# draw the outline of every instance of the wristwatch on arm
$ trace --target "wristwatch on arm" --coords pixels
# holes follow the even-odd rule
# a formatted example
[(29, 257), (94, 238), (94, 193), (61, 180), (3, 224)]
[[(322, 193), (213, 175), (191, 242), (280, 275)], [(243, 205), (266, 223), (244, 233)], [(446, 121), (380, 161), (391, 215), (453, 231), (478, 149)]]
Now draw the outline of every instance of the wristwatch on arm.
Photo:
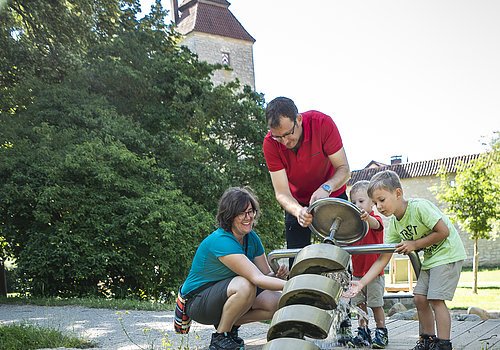
[(321, 186), (323, 190), (326, 190), (324, 191), (328, 192), (329, 196), (332, 192), (332, 189), (330, 185), (325, 183), (326, 184), (324, 184)]

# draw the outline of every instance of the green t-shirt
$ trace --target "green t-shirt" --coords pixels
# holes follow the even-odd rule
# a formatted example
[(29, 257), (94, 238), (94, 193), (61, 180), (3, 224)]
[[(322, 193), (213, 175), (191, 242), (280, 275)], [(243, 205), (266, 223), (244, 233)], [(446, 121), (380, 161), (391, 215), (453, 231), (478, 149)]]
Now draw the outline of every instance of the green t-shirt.
[(441, 218), (449, 230), (449, 236), (444, 240), (424, 249), (424, 259), (422, 265), (423, 270), (453, 262), (464, 260), (466, 257), (466, 253), (463, 244), (459, 235), (455, 228), (447, 216), (442, 213), (440, 209), (431, 202), (425, 199), (408, 199), (408, 206), (402, 219), (398, 221), (395, 216), (391, 216), (386, 232), (386, 243), (398, 243), (404, 240), (417, 240), (428, 235), (432, 232), (434, 227)]

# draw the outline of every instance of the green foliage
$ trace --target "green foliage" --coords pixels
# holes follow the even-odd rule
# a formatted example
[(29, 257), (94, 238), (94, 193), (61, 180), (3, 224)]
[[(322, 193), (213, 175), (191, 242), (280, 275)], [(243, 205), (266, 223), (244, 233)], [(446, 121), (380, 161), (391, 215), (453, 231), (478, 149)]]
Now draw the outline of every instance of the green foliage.
[[(114, 113), (112, 109), (85, 95), (57, 85), (54, 91), (46, 90), (32, 106), (19, 116), (21, 121), (26, 114), (26, 119), (34, 122), (32, 115), (43, 118), (29, 136), (31, 141), (18, 141), (13, 148), (5, 150), (4, 172), (12, 182), (3, 187), (4, 199), (9, 205), (2, 208), (5, 237), (12, 244), (14, 253), (18, 260), (18, 268), (24, 273), (32, 294), (65, 295), (95, 294), (99, 283), (101, 292), (123, 297), (129, 293), (129, 288), (140, 286), (145, 295), (158, 296), (160, 291), (172, 287), (167, 281), (179, 282), (179, 275), (188, 272), (169, 263), (173, 256), (185, 260), (192, 256), (194, 247), (176, 244), (176, 236), (198, 242), (204, 233), (209, 232), (211, 219), (206, 212), (175, 188), (167, 171), (156, 166), (152, 157), (138, 155), (130, 150), (142, 151), (142, 146), (135, 141), (148, 138), (135, 123)], [(73, 95), (80, 99), (79, 108), (75, 108), (76, 102)], [(18, 138), (23, 130), (15, 130)], [(183, 218), (182, 222), (174, 217), (178, 215)], [(37, 110), (31, 115), (31, 108)]]
[(500, 219), (500, 153), (498, 149), (494, 147), (492, 151), (482, 155), (477, 159), (468, 164), (461, 163), (457, 167), (457, 173), (452, 186), (448, 182), (447, 176), (443, 171), (441, 174), (441, 186), (437, 195), (438, 199), (447, 203), (448, 205), (447, 211), (450, 215), (465, 231), (469, 232), (470, 238), (474, 240), (479, 239), (489, 239), (494, 237), (493, 229)]
[(13, 325), (4, 325), (0, 326), (0, 341), (3, 350), (25, 350), (45, 348), (58, 348), (62, 347), (67, 348), (90, 348), (96, 346), (91, 342), (75, 337), (66, 335), (59, 331), (54, 329), (41, 327), (25, 324), (15, 324)]
[(441, 187), (436, 197), (448, 204), (448, 212), (452, 220), (458, 222), (462, 229), (468, 232), (470, 237), (474, 242), (473, 265), (474, 276), (473, 287), (473, 293), (478, 294), (478, 273), (479, 261), (478, 240), (496, 238), (497, 234), (494, 230), (498, 230), (500, 218), (500, 152), (498, 136), (492, 143), (492, 150), (467, 164), (462, 163), (457, 166), (457, 172), (454, 182), (450, 186), (445, 172), (441, 171)]
[(0, 31), (1, 56), (0, 99), (0, 257), (10, 257), (16, 260), (21, 291), (33, 295), (75, 296), (96, 295), (147, 298), (164, 298), (180, 284), (187, 274), (193, 256), (199, 242), (214, 229), (214, 216), (218, 199), (228, 186), (251, 185), (259, 195), (263, 212), (258, 228), (267, 249), (279, 248), (283, 239), (281, 229), (282, 213), (275, 200), (261, 150), (261, 143), (266, 131), (262, 96), (235, 83), (214, 87), (210, 79), (211, 72), (218, 67), (199, 62), (194, 54), (177, 45), (178, 35), (164, 24), (165, 13), (157, 1), (148, 16), (137, 20), (138, 6), (136, 1), (89, 1), (27, 3), (13, 0), (0, 15), (3, 25)]

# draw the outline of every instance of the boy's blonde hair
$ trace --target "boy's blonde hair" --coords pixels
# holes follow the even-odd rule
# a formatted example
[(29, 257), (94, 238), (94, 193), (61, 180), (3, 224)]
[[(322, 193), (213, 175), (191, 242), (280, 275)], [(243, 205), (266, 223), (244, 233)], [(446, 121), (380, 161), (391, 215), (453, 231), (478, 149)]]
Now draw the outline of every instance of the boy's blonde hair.
[(400, 179), (397, 173), (393, 171), (389, 170), (385, 170), (377, 173), (371, 178), (367, 191), (370, 198), (371, 198), (374, 190), (381, 189), (391, 192), (393, 192), (398, 188), (402, 189)]
[(370, 183), (369, 181), (365, 180), (360, 180), (353, 185), (349, 193), (350, 197), (352, 197), (354, 193), (356, 193), (360, 191), (364, 191), (366, 192)]

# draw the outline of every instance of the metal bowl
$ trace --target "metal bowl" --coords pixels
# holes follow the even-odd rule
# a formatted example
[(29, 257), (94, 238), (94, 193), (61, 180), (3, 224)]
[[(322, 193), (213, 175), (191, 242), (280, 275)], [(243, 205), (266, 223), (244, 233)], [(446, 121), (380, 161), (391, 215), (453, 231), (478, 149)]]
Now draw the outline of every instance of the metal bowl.
[[(332, 241), (335, 245), (344, 246), (354, 243), (362, 239), (368, 233), (368, 224), (360, 218), (361, 211), (355, 205), (348, 201), (338, 198), (324, 198), (313, 202), (307, 211), (313, 214), (313, 220), (310, 226), (312, 232), (316, 234), (325, 241)], [(330, 236), (333, 232), (333, 237)]]

